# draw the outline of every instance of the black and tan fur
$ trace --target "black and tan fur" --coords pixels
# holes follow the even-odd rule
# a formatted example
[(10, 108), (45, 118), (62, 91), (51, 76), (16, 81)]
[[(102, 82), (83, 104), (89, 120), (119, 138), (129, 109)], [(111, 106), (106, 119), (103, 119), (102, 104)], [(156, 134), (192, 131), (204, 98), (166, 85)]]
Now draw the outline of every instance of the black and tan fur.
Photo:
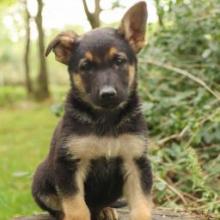
[(32, 190), (34, 199), (40, 207), (46, 210), (58, 220), (84, 220), (117, 219), (116, 214), (110, 206), (118, 199), (124, 195), (130, 209), (131, 220), (151, 220), (151, 204), (150, 193), (152, 185), (152, 177), (150, 165), (146, 153), (146, 125), (140, 107), (140, 103), (137, 92), (137, 63), (136, 54), (143, 47), (147, 15), (146, 2), (139, 2), (128, 10), (124, 16), (119, 29), (107, 28), (95, 29), (81, 36), (73, 32), (61, 32), (49, 45), (45, 55), (49, 55), (52, 49), (58, 61), (67, 65), (71, 83), (71, 88), (66, 99), (64, 115), (54, 132), (49, 153), (45, 160), (40, 164), (34, 176)]

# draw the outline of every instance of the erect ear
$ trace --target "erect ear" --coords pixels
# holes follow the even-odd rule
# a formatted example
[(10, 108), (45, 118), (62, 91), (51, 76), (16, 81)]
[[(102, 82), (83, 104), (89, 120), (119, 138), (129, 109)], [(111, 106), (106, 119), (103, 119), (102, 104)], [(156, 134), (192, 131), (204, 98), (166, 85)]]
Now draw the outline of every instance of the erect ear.
[(71, 54), (71, 52), (75, 45), (77, 40), (78, 36), (77, 34), (71, 31), (65, 31), (67, 32), (62, 32), (55, 37), (49, 44), (46, 50), (46, 51), (45, 55), (48, 56), (52, 49), (55, 54), (55, 56), (56, 60), (64, 64), (68, 64)]
[(146, 2), (142, 1), (137, 3), (133, 6), (127, 11), (122, 19), (121, 23), (119, 27), (119, 33), (123, 35), (124, 37), (129, 43), (132, 48), (136, 53), (140, 51), (139, 50), (143, 48), (145, 41), (145, 36), (147, 17), (147, 7)]

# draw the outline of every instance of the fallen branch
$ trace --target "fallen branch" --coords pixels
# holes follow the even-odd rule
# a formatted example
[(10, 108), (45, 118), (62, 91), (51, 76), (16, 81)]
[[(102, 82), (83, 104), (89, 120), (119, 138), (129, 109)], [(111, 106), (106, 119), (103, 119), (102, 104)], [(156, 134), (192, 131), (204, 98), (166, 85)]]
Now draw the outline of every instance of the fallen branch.
[(188, 78), (192, 80), (200, 85), (204, 88), (210, 93), (219, 101), (220, 101), (220, 95), (214, 91), (203, 81), (199, 78), (195, 76), (187, 71), (173, 66), (172, 65), (159, 62), (152, 60), (149, 60), (145, 61), (141, 61), (139, 62), (144, 63), (157, 66), (171, 71), (175, 72)]
[[(151, 220), (209, 220), (213, 219), (213, 220), (215, 219), (211, 217), (203, 214), (195, 214), (189, 213), (185, 211), (178, 211), (169, 209), (165, 209), (161, 208), (163, 209), (157, 209), (153, 211), (153, 219)], [(47, 214), (38, 214), (40, 215), (36, 215), (27, 217), (21, 217), (15, 218), (12, 220), (56, 220), (52, 218)], [(128, 216), (129, 212), (127, 208), (126, 208), (121, 208), (123, 209), (118, 209), (119, 216), (119, 220), (126, 220), (130, 218)]]
[(189, 128), (189, 126), (185, 126), (187, 127), (183, 128), (183, 130), (179, 133), (174, 134), (164, 138), (158, 141), (157, 142), (158, 145), (161, 146), (167, 142), (174, 139), (179, 140), (183, 137)]

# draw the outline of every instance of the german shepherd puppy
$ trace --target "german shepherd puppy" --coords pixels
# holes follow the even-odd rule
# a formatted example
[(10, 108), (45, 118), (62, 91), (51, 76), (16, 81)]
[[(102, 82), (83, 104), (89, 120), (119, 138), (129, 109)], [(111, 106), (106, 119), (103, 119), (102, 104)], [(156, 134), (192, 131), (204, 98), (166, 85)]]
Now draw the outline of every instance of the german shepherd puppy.
[(71, 83), (71, 88), (67, 96), (64, 115), (56, 128), (51, 142), (51, 146), (48, 156), (39, 166), (34, 176), (32, 190), (34, 199), (40, 207), (49, 212), (52, 218), (59, 220), (98, 220), (102, 219), (111, 220), (117, 219), (117, 215), (111, 206), (118, 199), (123, 196), (126, 200), (129, 207), (131, 220), (151, 220), (151, 202), (150, 195), (152, 184), (152, 177), (151, 168), (146, 153), (146, 126), (137, 93), (137, 60), (136, 55), (144, 45), (147, 14), (146, 2), (139, 2), (129, 9), (124, 16), (118, 29), (108, 28), (98, 28), (79, 36), (73, 32), (62, 32), (48, 45), (46, 55), (53, 51), (57, 60), (67, 65)]

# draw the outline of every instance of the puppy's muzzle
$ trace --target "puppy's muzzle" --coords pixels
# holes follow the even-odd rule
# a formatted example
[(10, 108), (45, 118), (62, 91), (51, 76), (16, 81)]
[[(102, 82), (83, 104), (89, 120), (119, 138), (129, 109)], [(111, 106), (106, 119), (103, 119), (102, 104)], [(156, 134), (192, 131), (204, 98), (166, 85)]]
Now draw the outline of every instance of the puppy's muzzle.
[(99, 98), (101, 105), (101, 106), (109, 108), (109, 107), (111, 108), (116, 106), (117, 104), (118, 106), (118, 94), (115, 88), (111, 86), (104, 86), (100, 89), (99, 94)]
[(117, 96), (117, 91), (111, 86), (105, 86), (100, 90), (99, 95), (101, 100), (103, 101), (107, 101), (113, 99)]

